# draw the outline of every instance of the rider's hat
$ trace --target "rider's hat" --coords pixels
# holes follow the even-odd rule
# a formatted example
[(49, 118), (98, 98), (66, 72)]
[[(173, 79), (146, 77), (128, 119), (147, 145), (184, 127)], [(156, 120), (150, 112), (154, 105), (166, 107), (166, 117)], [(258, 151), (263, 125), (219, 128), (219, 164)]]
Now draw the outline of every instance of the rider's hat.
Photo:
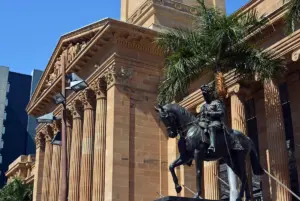
[(212, 93), (214, 91), (212, 87), (206, 84), (205, 85), (201, 85), (200, 88), (203, 94), (204, 93)]

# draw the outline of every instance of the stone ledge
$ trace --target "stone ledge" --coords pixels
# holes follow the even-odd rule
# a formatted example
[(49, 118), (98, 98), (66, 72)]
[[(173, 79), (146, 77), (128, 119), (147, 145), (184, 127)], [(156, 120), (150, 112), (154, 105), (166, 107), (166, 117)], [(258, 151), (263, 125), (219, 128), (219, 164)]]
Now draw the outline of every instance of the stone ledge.
[(213, 200), (201, 199), (190, 198), (184, 197), (169, 196), (165, 196), (167, 197), (164, 197), (153, 201), (211, 201)]

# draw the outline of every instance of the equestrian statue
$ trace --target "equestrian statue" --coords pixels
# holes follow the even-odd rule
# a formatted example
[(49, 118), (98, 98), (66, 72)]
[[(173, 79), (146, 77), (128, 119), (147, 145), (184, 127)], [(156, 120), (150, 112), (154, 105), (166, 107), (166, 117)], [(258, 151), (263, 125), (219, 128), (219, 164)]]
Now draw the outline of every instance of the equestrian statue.
[(179, 183), (174, 169), (181, 165), (186, 165), (191, 166), (194, 159), (195, 161), (197, 188), (197, 192), (194, 198), (200, 198), (201, 190), (201, 177), (202, 165), (204, 161), (215, 161), (221, 159), (228, 165), (239, 178), (242, 184), (241, 184), (237, 201), (241, 201), (243, 197), (244, 192), (246, 192), (246, 201), (250, 200), (250, 192), (248, 186), (246, 170), (246, 159), (249, 154), (253, 173), (256, 175), (262, 175), (264, 172), (259, 162), (255, 146), (252, 140), (243, 133), (239, 131), (231, 129), (228, 129), (224, 122), (225, 108), (223, 101), (217, 98), (217, 94), (213, 87), (209, 85), (202, 85), (200, 88), (205, 101), (205, 103), (200, 109), (200, 113), (196, 117), (184, 108), (177, 104), (158, 105), (155, 109), (159, 114), (161, 120), (165, 126), (169, 137), (174, 138), (178, 137), (178, 142), (179, 156), (174, 162), (170, 164), (169, 169), (175, 185), (175, 189), (178, 194), (183, 189)]

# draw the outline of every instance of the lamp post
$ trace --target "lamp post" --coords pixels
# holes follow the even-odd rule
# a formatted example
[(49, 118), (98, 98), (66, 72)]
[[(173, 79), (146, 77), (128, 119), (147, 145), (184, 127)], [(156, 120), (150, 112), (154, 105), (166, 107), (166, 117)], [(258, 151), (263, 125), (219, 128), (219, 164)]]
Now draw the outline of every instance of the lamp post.
[[(62, 150), (61, 161), (62, 175), (61, 180), (62, 178), (61, 187), (61, 196), (60, 200), (63, 201), (67, 201), (67, 156), (67, 151), (66, 132), (66, 98), (62, 103), (63, 106), (62, 115), (61, 142), (62, 146), (61, 148)], [(66, 56), (63, 52), (63, 62), (61, 66), (62, 80), (62, 87), (61, 94), (65, 99), (66, 95), (66, 89), (65, 82), (66, 84), (65, 65), (65, 56)]]
[[(68, 75), (65, 74), (65, 65), (61, 65), (62, 69), (62, 86), (61, 93), (59, 93), (54, 96), (54, 100), (56, 105), (62, 104), (63, 106), (61, 117), (62, 117), (62, 122), (61, 131), (56, 134), (52, 142), (53, 143), (57, 144), (61, 144), (61, 166), (62, 170), (61, 181), (61, 194), (60, 201), (68, 201), (68, 197), (67, 193), (68, 188), (67, 177), (67, 170), (68, 166), (67, 161), (67, 154), (66, 119), (67, 104), (66, 97), (66, 90), (73, 90), (75, 93), (80, 91), (84, 89), (88, 86), (86, 82), (74, 73), (72, 73)], [(53, 112), (52, 112), (37, 118), (37, 122), (40, 123), (51, 123), (55, 120), (57, 120), (58, 119), (54, 116)], [(68, 79), (70, 86), (66, 88), (66, 79)], [(58, 142), (61, 141), (61, 143)]]
[[(54, 98), (56, 104), (61, 104), (63, 105), (62, 116), (61, 141), (61, 150), (62, 152), (61, 159), (62, 175), (61, 180), (62, 178), (61, 187), (61, 196), (60, 201), (68, 201), (68, 197), (67, 193), (68, 191), (67, 174), (68, 170), (67, 157), (67, 146), (66, 125), (66, 113), (67, 111), (66, 90), (73, 90), (74, 92), (78, 92), (84, 89), (88, 86), (86, 82), (74, 73), (72, 73), (68, 75), (65, 74), (65, 62), (63, 62), (62, 66), (61, 64), (62, 70), (62, 88), (61, 93), (57, 94)], [(69, 80), (70, 86), (66, 88), (66, 78)], [(65, 57), (63, 57), (63, 60), (65, 60)]]

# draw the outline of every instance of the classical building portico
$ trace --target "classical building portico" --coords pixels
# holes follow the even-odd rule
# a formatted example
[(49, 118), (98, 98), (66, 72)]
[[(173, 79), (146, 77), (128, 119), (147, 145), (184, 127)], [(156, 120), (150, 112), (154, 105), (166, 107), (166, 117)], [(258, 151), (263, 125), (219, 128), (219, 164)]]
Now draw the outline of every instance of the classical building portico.
[[(157, 193), (164, 195), (176, 195), (173, 182), (168, 171), (168, 165), (177, 155), (177, 139), (168, 139), (153, 107), (156, 103), (157, 89), (161, 79), (165, 60), (163, 52), (155, 46), (154, 41), (160, 30), (177, 25), (181, 27), (190, 27), (194, 12), (193, 4), (197, 1), (147, 0), (143, 1), (131, 0), (122, 0), (121, 17), (123, 22), (108, 18), (71, 32), (61, 37), (53, 53), (42, 77), (26, 109), (30, 115), (38, 116), (51, 112), (57, 115), (61, 114), (62, 107), (54, 105), (52, 96), (61, 91), (61, 69), (65, 69), (66, 74), (74, 72), (87, 81), (88, 87), (83, 92), (67, 92), (67, 122), (66, 126), (68, 167), (68, 199), (74, 201), (151, 201), (158, 198)], [(262, 48), (275, 51), (274, 57), (285, 56), (288, 73), (280, 80), (246, 82), (232, 71), (225, 74), (226, 99), (229, 127), (247, 134), (255, 142), (259, 152), (261, 165), (284, 184), (299, 193), (300, 174), (293, 177), (291, 163), (294, 155), (294, 169), (300, 168), (300, 148), (296, 146), (294, 151), (286, 147), (286, 140), (300, 145), (299, 108), (300, 65), (298, 60), (300, 33), (299, 29), (288, 37), (283, 34), (282, 19), (287, 7), (271, 0), (250, 2), (238, 12), (246, 12), (252, 8), (257, 8), (260, 13), (268, 10), (268, 23), (249, 36), (248, 41)], [(11, 165), (7, 176), (19, 175), (34, 184), (34, 201), (56, 201), (60, 193), (61, 167), (61, 146), (51, 144), (52, 138), (60, 128), (60, 121), (56, 121), (52, 124), (40, 124), (36, 129), (36, 151), (35, 160), (22, 156)], [(218, 162), (204, 163), (204, 188), (203, 196), (207, 199), (219, 199), (227, 196), (224, 189), (220, 187), (220, 170)], [(283, 201), (291, 201), (292, 197), (287, 190), (266, 176), (262, 176), (261, 182), (253, 183), (256, 198), (263, 197), (264, 201), (278, 200)], [(190, 86), (189, 95), (177, 103), (195, 113), (204, 100), (200, 92), (199, 85), (213, 81), (213, 73), (207, 72)], [(190, 167), (184, 166), (177, 170), (181, 184), (195, 191), (196, 187), (194, 166)], [(208, 5), (218, 7), (225, 12), (224, 1), (205, 1)], [(191, 192), (184, 188), (180, 196), (192, 196)], [(281, 90), (283, 82), (288, 90), (288, 98), (283, 98), (287, 91)], [(286, 119), (290, 115), (292, 124), (287, 124)]]

